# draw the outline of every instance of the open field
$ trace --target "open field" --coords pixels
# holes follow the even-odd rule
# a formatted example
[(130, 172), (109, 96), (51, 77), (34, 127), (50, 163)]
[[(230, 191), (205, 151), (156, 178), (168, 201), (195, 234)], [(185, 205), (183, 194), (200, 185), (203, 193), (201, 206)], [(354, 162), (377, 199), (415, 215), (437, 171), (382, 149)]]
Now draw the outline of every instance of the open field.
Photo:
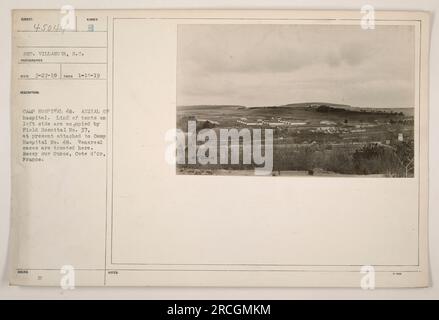
[[(412, 177), (414, 173), (414, 108), (388, 108), (384, 109), (362, 108), (324, 103), (302, 103), (276, 106), (247, 108), (243, 106), (183, 106), (177, 108), (177, 128), (187, 133), (187, 121), (196, 121), (197, 131), (209, 128), (218, 133), (220, 129), (273, 129), (273, 175), (311, 175), (315, 176), (358, 175), (374, 175), (390, 177)], [(194, 165), (184, 164), (178, 165), (178, 174), (212, 174), (229, 175), (236, 174), (247, 175), (247, 171), (254, 170), (255, 164), (222, 164)], [(243, 144), (240, 140), (241, 160)]]

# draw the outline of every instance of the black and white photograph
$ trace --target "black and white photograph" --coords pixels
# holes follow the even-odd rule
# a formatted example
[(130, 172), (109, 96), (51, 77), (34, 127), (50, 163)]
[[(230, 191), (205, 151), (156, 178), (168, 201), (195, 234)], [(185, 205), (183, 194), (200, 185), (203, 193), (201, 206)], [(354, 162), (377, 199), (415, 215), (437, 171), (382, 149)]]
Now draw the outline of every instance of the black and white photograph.
[(183, 24), (178, 26), (177, 79), (177, 129), (184, 134), (184, 141), (178, 150), (177, 174), (212, 175), (255, 175), (257, 168), (266, 168), (265, 174), (272, 176), (299, 176), (414, 177), (415, 159), (416, 52), (415, 47), (415, 31), (413, 25), (378, 25), (366, 30), (359, 24), (323, 24)]

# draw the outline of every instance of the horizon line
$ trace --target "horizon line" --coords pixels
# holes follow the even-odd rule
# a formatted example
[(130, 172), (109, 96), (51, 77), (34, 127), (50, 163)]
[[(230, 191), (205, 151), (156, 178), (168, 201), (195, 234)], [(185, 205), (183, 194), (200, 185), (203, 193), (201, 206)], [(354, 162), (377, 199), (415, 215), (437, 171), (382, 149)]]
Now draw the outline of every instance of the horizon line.
[(183, 107), (204, 106), (226, 106), (235, 107), (256, 108), (279, 107), (286, 107), (291, 105), (310, 104), (308, 105), (318, 104), (332, 106), (338, 106), (342, 107), (344, 106), (353, 108), (366, 109), (414, 109), (416, 106), (410, 106), (392, 107), (394, 106), (386, 107), (380, 107), (360, 106), (356, 106), (347, 104), (328, 102), (296, 102), (292, 103), (273, 105), (268, 105), (250, 106), (239, 104), (221, 104), (217, 103), (213, 104), (192, 104), (176, 105), (177, 108)]

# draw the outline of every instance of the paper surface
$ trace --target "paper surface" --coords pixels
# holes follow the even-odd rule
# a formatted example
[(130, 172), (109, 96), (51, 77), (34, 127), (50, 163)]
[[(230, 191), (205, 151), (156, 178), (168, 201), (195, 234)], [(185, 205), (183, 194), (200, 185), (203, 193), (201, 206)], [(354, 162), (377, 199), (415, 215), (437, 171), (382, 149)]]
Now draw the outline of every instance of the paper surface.
[[(429, 285), (427, 236), (428, 118), (428, 77), (429, 15), (418, 12), (375, 12), (373, 29), (364, 28), (362, 12), (334, 11), (238, 11), (70, 10), (18, 10), (13, 12), (12, 131), (12, 192), (11, 285), (58, 285), (65, 283), (96, 286), (259, 286), (360, 287), (373, 283), (375, 287), (421, 287)], [(194, 149), (197, 159), (191, 165), (189, 140), (202, 131), (217, 138), (226, 128), (249, 131), (254, 161), (257, 142), (263, 142), (264, 164), (268, 163), (268, 138), (273, 134), (273, 159), (268, 172), (255, 170), (260, 164), (213, 163), (200, 164), (200, 144)], [(177, 127), (188, 145), (181, 164), (170, 163), (168, 156), (175, 154), (170, 132)], [(189, 129), (191, 118), (196, 123), (194, 136)], [(253, 139), (260, 128), (264, 138)], [(240, 156), (246, 148), (237, 141)]]

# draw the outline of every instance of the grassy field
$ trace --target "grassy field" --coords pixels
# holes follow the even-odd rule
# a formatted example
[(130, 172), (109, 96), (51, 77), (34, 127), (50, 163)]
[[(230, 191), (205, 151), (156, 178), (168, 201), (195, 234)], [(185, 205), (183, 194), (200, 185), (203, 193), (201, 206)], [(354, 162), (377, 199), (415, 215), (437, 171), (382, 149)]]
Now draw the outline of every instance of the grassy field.
[[(207, 127), (213, 129), (218, 133), (220, 129), (236, 129), (249, 128), (273, 129), (274, 134), (273, 159), (273, 175), (311, 175), (315, 176), (348, 175), (373, 175), (391, 177), (412, 177), (414, 173), (413, 163), (414, 151), (414, 120), (412, 108), (396, 109), (367, 109), (348, 106), (319, 103), (310, 103), (306, 104), (293, 104), (282, 106), (248, 108), (241, 106), (185, 106), (177, 108), (177, 128), (187, 133), (187, 124), (189, 120), (197, 121), (197, 131)], [(190, 165), (182, 164), (177, 167), (178, 174), (215, 174), (228, 175), (237, 174), (246, 175), (254, 169), (255, 165), (231, 164)], [(242, 145), (240, 160), (242, 158)]]

